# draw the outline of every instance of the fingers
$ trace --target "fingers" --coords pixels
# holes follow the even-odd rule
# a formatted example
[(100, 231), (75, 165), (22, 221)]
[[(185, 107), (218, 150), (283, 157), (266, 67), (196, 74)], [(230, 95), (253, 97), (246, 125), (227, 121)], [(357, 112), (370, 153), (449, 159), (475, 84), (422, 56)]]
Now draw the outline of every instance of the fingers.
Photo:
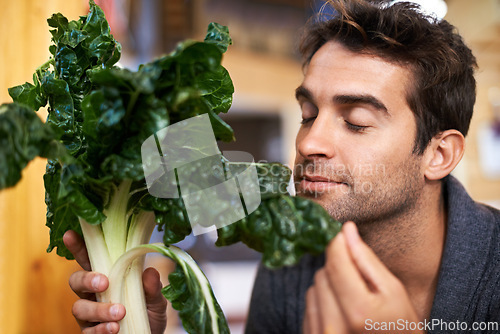
[(320, 318), (322, 325), (322, 329), (321, 333), (344, 333), (345, 329), (342, 312), (331, 290), (328, 277), (326, 271), (321, 269), (315, 274), (316, 299), (321, 307)]
[(351, 304), (358, 299), (355, 298), (364, 296), (369, 292), (368, 287), (358, 269), (351, 258), (343, 231), (341, 231), (333, 240), (329, 245), (326, 251), (326, 259), (325, 268), (329, 279), (330, 287), (340, 301), (340, 304), (344, 304), (344, 302), (349, 302), (346, 304)]
[(82, 330), (82, 334), (114, 334), (119, 332), (119, 324), (115, 322), (110, 322), (108, 323), (100, 324), (92, 327), (88, 327)]
[[(120, 304), (102, 303), (95, 302), (83, 299), (79, 299), (73, 306), (72, 312), (84, 333), (100, 333), (101, 330), (107, 330), (102, 333), (109, 333), (109, 329), (115, 329), (118, 325), (118, 321), (124, 318), (125, 314), (125, 310), (124, 306)], [(97, 325), (96, 323), (101, 323)]]
[(84, 241), (79, 234), (74, 231), (70, 230), (65, 233), (63, 237), (63, 241), (68, 250), (72, 253), (76, 260), (84, 270), (90, 271), (91, 267), (86, 247)]
[(316, 287), (312, 286), (313, 287), (309, 288), (306, 294), (306, 307), (304, 316), (303, 327), (303, 334), (318, 334), (322, 333), (320, 309), (320, 305), (318, 305)]
[(157, 270), (153, 268), (147, 268), (143, 274), (143, 284), (145, 293), (146, 303), (148, 306), (148, 310), (153, 311), (164, 312), (167, 304), (165, 299), (161, 292), (162, 284), (160, 280), (160, 276)]
[(306, 310), (303, 328), (304, 333), (313, 334), (348, 333), (344, 321), (344, 317), (333, 292), (330, 287), (329, 280), (326, 272), (323, 268), (316, 272), (314, 279), (314, 285), (307, 291), (306, 298)]
[(373, 294), (363, 276), (357, 267), (350, 254), (344, 230), (342, 230), (329, 245), (326, 252), (326, 257), (325, 270), (329, 286), (341, 311), (344, 326), (351, 332), (362, 331), (367, 314), (368, 307), (373, 301)]
[(371, 292), (377, 292), (385, 285), (384, 283), (393, 276), (388, 274), (390, 273), (385, 266), (380, 260), (369, 246), (360, 238), (356, 225), (352, 222), (346, 222), (343, 226), (342, 230), (352, 259)]
[(84, 270), (75, 272), (71, 275), (69, 280), (69, 284), (71, 288), (80, 298), (89, 299), (95, 299), (95, 293), (99, 293), (103, 292), (108, 288), (109, 284), (108, 278), (104, 275), (98, 273), (83, 271)]
[(163, 333), (166, 326), (166, 315), (167, 299), (161, 294), (162, 285), (158, 271), (153, 268), (147, 268), (143, 274), (143, 284), (148, 314), (150, 320), (151, 332), (154, 333)]

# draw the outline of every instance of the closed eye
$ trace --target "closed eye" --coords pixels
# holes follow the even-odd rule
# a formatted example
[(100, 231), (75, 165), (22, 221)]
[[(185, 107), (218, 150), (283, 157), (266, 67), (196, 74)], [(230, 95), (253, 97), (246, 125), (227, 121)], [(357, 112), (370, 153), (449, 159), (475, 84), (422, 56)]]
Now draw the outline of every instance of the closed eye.
[(353, 124), (346, 120), (345, 121), (348, 129), (354, 132), (364, 132), (370, 126), (364, 126)]
[(300, 123), (301, 124), (303, 125), (315, 120), (316, 118), (316, 116), (313, 117), (305, 118), (303, 118)]

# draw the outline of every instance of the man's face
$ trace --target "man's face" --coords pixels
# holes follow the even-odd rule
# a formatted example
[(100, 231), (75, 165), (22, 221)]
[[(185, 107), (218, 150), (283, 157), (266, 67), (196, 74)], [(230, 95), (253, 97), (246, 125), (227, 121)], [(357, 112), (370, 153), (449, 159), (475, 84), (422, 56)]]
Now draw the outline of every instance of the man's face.
[(422, 158), (412, 153), (416, 134), (415, 118), (406, 101), (407, 90), (412, 77), (409, 70), (372, 56), (350, 52), (336, 42), (328, 42), (318, 50), (307, 67), (303, 83), (296, 91), (298, 101), (301, 107), (303, 121), (296, 140), (296, 156), (294, 174), (297, 194), (314, 200), (320, 204), (335, 218), (342, 222), (352, 220), (359, 224), (389, 220), (406, 213), (415, 205), (425, 180), (423, 175)]

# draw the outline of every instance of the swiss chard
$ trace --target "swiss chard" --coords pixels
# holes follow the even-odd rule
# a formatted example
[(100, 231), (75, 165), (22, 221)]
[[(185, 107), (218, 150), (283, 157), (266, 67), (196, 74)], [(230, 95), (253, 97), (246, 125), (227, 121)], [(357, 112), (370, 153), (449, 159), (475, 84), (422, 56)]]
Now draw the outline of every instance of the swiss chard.
[[(216, 139), (226, 141), (234, 140), (233, 130), (217, 115), (228, 111), (232, 101), (233, 85), (227, 70), (221, 65), (222, 55), (231, 43), (227, 28), (214, 23), (210, 25), (204, 42), (187, 41), (182, 43), (171, 53), (131, 71), (114, 66), (120, 57), (121, 45), (114, 40), (101, 9), (90, 0), (90, 13), (76, 21), (68, 21), (62, 14), (54, 14), (48, 21), (52, 33), (51, 58), (36, 70), (32, 82), (8, 89), (14, 103), (0, 106), (0, 143), (5, 149), (0, 151), (0, 189), (12, 186), (20, 179), (22, 170), (30, 160), (37, 156), (48, 158), (44, 180), (46, 192), (47, 224), (50, 230), (49, 251), (57, 248), (57, 255), (72, 258), (62, 241), (63, 234), (70, 229), (83, 233), (93, 270), (109, 275), (111, 287), (98, 299), (124, 303), (128, 314), (121, 324), (121, 333), (149, 333), (149, 327), (141, 281), (142, 263), (141, 256), (148, 252), (156, 251), (175, 259), (178, 268), (170, 276), (170, 284), (163, 292), (179, 312), (185, 328), (192, 333), (228, 333), (227, 323), (204, 276), (189, 256), (171, 245), (183, 239), (192, 232), (183, 200), (179, 198), (162, 199), (152, 196), (147, 190), (140, 147), (146, 139), (168, 126), (195, 116), (208, 114)], [(259, 207), (244, 219), (219, 229), (217, 245), (224, 246), (241, 241), (262, 253), (264, 264), (271, 267), (295, 264), (305, 252), (320, 253), (341, 227), (318, 204), (302, 198), (290, 197), (286, 191), (292, 173), (284, 165), (275, 164), (256, 164), (262, 201)], [(222, 158), (224, 173), (217, 175), (221, 182), (247, 168), (249, 164), (230, 162)], [(164, 234), (164, 245), (147, 245), (156, 225)], [(48, 103), (47, 123), (42, 122), (34, 112)], [(199, 161), (188, 166), (195, 173), (203, 167)], [(124, 295), (122, 283), (127, 287)]]

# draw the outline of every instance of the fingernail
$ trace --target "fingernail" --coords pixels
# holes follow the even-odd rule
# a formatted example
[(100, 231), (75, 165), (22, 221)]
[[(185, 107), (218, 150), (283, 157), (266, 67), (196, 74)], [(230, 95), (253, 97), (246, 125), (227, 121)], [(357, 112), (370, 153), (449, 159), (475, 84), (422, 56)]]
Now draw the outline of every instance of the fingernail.
[(111, 315), (114, 319), (118, 317), (118, 313), (120, 312), (120, 306), (117, 304), (113, 304), (115, 305), (112, 305), (110, 309), (110, 313)]
[(109, 333), (114, 333), (114, 331), (113, 324), (109, 323), (106, 324), (106, 329), (108, 332)]
[(99, 284), (100, 286), (101, 279), (100, 275), (95, 275), (97, 276), (94, 276), (91, 282), (92, 288), (97, 291), (99, 288)]

